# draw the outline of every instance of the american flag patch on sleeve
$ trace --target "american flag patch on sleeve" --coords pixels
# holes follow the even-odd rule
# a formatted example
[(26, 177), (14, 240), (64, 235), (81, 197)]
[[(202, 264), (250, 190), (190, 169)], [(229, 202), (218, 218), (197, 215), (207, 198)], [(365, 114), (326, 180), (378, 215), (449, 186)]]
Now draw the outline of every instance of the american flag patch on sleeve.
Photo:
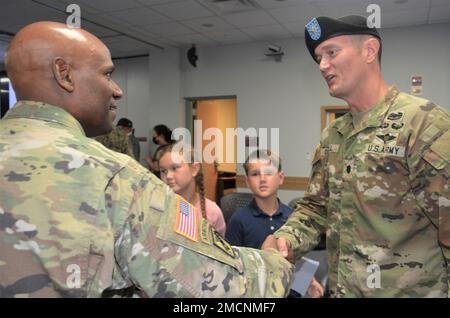
[(197, 212), (193, 205), (190, 204), (180, 196), (178, 197), (177, 212), (176, 216), (175, 229), (174, 227), (175, 232), (193, 241), (197, 242), (198, 240), (199, 217)]

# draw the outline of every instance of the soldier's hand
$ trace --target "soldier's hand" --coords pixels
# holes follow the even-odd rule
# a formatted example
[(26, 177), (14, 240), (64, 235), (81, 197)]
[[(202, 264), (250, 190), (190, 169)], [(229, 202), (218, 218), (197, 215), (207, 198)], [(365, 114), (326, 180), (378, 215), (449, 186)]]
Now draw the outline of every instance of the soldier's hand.
[(267, 236), (261, 247), (262, 250), (267, 250), (271, 248), (279, 250), (278, 249), (277, 244), (277, 240), (274, 235), (270, 235), (268, 236)]
[(293, 252), (291, 248), (290, 247), (290, 242), (283, 238), (276, 239), (274, 235), (269, 235), (263, 243), (261, 248), (264, 250), (269, 250), (267, 249), (273, 248), (277, 249), (282, 255), (284, 257), (290, 262), (294, 264), (295, 262)]
[(324, 293), (324, 290), (320, 283), (313, 277), (310, 285), (307, 292), (310, 297), (313, 298), (319, 298), (323, 297)]

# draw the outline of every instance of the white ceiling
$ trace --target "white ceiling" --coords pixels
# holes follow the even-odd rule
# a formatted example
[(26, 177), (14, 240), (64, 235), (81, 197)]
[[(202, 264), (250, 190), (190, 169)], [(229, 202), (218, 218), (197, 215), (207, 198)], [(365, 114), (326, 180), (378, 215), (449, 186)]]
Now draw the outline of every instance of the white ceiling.
[[(64, 12), (67, 5), (75, 2), (81, 7), (82, 27), (100, 37), (111, 50), (113, 57), (134, 56), (148, 53), (151, 48), (184, 47), (194, 43), (198, 46), (216, 46), (239, 43), (303, 36), (304, 26), (312, 17), (323, 15), (338, 17), (350, 14), (370, 15), (365, 10), (370, 3), (375, 3), (381, 6), (381, 27), (393, 27), (450, 22), (450, 0), (0, 0), (0, 31), (15, 33), (22, 27), (32, 22), (41, 20), (66, 21), (67, 16)], [(11, 38), (0, 34), (0, 64), (4, 48)], [(257, 7), (243, 7), (241, 3), (253, 3)]]

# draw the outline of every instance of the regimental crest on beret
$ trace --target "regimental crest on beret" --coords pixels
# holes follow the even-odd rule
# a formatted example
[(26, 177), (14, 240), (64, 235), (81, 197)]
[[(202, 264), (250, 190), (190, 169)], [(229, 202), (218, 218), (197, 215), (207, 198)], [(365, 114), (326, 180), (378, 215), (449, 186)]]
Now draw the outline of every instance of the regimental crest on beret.
[(306, 26), (306, 28), (312, 40), (317, 41), (321, 36), (321, 28), (316, 18), (313, 18)]

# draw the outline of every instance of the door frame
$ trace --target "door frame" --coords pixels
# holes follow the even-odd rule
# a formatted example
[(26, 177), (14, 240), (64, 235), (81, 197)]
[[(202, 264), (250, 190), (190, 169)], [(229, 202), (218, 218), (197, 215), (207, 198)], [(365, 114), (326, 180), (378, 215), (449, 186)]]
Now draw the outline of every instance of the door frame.
[(184, 98), (185, 102), (185, 126), (189, 131), (191, 134), (192, 140), (194, 140), (193, 123), (194, 118), (195, 120), (195, 113), (193, 109), (193, 104), (198, 101), (208, 100), (225, 99), (236, 99), (237, 102), (237, 95), (220, 95), (218, 96), (214, 96), (192, 97), (186, 97)]

